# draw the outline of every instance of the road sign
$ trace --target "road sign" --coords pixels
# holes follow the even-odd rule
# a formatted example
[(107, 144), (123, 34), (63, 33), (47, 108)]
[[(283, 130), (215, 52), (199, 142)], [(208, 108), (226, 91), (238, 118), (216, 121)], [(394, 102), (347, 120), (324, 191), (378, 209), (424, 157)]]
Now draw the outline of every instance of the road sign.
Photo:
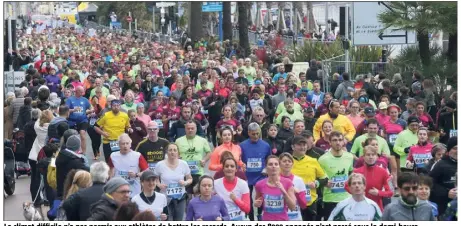
[(121, 22), (110, 22), (111, 27), (117, 29), (121, 29), (122, 27)]
[(161, 3), (156, 3), (156, 7), (165, 7), (163, 8), (167, 7), (174, 6), (177, 4), (174, 2), (159, 2)]
[(132, 17), (128, 16), (126, 17), (126, 21), (131, 22), (132, 21)]
[(379, 31), (385, 27), (379, 20), (377, 15), (389, 9), (387, 2), (354, 2), (353, 5), (352, 32), (352, 41), (353, 45), (383, 45), (406, 44), (412, 44), (416, 43), (416, 35), (415, 31), (398, 30), (391, 27), (385, 30), (381, 34)]
[(202, 12), (222, 12), (223, 8), (222, 2), (203, 2), (202, 8)]

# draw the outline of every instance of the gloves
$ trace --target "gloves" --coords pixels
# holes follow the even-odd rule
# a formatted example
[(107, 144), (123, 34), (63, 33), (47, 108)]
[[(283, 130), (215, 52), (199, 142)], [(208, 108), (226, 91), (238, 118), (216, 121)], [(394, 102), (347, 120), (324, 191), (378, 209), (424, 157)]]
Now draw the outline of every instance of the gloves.
[(407, 155), (409, 153), (410, 149), (410, 147), (408, 147), (404, 149), (404, 151)]

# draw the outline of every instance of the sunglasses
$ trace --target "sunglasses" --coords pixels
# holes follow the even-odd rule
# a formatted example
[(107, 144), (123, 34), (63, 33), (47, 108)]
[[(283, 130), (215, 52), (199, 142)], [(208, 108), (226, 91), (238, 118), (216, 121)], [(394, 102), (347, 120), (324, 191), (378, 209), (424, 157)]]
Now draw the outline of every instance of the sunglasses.
[(402, 191), (403, 190), (407, 192), (411, 191), (409, 190), (417, 191), (418, 190), (418, 186), (410, 186), (406, 187), (402, 187)]

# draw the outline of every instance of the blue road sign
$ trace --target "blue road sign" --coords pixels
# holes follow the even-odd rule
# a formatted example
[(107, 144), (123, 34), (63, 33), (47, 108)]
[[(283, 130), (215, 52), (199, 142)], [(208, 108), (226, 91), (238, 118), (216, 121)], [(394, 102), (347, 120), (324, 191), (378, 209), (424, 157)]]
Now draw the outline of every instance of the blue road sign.
[(223, 8), (222, 2), (203, 2), (202, 8), (202, 12), (222, 12)]

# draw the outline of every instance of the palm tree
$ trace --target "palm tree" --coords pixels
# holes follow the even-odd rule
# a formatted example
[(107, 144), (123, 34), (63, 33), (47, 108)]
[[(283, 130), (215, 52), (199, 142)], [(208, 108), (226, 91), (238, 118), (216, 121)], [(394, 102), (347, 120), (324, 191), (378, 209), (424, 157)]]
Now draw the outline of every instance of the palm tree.
[(248, 36), (248, 17), (247, 10), (249, 6), (249, 2), (239, 2), (237, 3), (238, 11), (238, 16), (239, 36), (239, 45), (241, 50), (242, 48), (242, 52), (241, 54), (245, 57), (246, 57), (251, 54), (250, 53), (250, 46)]
[(232, 34), (233, 28), (232, 30), (231, 11), (231, 2), (227, 1), (225, 2), (223, 2), (223, 40), (231, 40), (232, 42)]
[(203, 37), (202, 16), (202, 2), (197, 2), (193, 1), (191, 2), (190, 3), (190, 9), (189, 31), (192, 42), (194, 42), (198, 41)]
[[(446, 20), (449, 25), (457, 20), (449, 21), (446, 15), (441, 14), (440, 10), (444, 9), (446, 11), (452, 12), (448, 18), (456, 18), (456, 3), (451, 11), (450, 8), (449, 2), (387, 2), (388, 9), (379, 15), (379, 19), (386, 27), (382, 30), (392, 27), (403, 30), (412, 30), (416, 31), (419, 49), (420, 58), (423, 66), (423, 73), (428, 69), (431, 64), (430, 46), (429, 39), (429, 33), (430, 33), (446, 29), (449, 26), (440, 22)], [(450, 29), (452, 33), (457, 29)]]

